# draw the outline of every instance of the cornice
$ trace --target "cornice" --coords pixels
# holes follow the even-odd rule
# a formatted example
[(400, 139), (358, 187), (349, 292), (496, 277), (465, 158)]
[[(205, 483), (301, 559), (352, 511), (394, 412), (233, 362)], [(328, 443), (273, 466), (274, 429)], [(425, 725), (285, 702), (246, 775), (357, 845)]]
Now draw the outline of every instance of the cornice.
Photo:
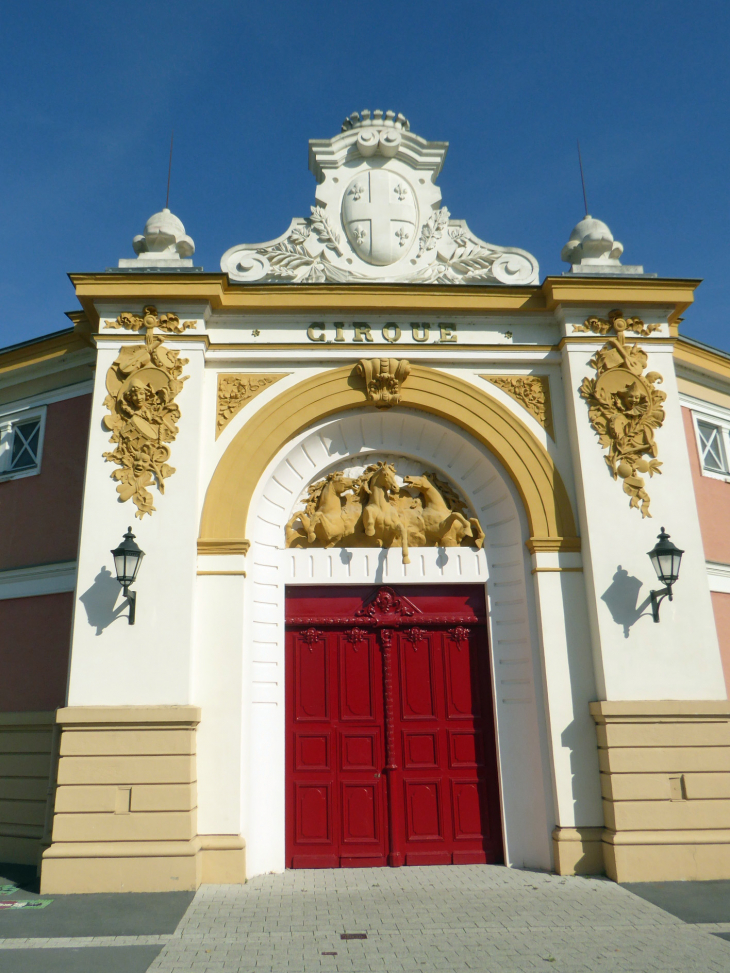
[(718, 351), (708, 348), (696, 346), (680, 338), (675, 342), (674, 353), (675, 362), (679, 365), (683, 365), (695, 372), (701, 372), (719, 380), (724, 383), (730, 383), (730, 357)]
[(0, 351), (0, 376), (10, 373), (20, 368), (61, 359), (69, 355), (90, 350), (89, 339), (76, 331), (70, 330), (17, 347), (11, 348), (4, 352)]
[(638, 305), (661, 304), (675, 305), (669, 319), (672, 323), (691, 303), (699, 281), (690, 279), (549, 277), (539, 286), (466, 285), (354, 284), (231, 284), (226, 274), (123, 274), (96, 273), (69, 275), (92, 329), (97, 327), (99, 318), (94, 305), (96, 301), (148, 302), (205, 301), (215, 310), (235, 310), (250, 313), (424, 313), (457, 315), (493, 312), (541, 312), (553, 310), (560, 305), (577, 305), (605, 303)]
[(544, 296), (546, 309), (552, 310), (559, 306), (589, 305), (599, 303), (608, 303), (618, 306), (625, 304), (633, 306), (650, 305), (674, 305), (674, 309), (668, 317), (671, 325), (694, 301), (694, 292), (702, 281), (695, 279), (577, 277), (561, 276), (546, 278), (541, 287)]

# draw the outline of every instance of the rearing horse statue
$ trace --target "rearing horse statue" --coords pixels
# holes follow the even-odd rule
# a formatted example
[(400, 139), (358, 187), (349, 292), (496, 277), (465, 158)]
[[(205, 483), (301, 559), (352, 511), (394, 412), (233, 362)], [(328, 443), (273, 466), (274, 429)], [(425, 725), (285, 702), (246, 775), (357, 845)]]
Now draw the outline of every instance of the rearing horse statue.
[(452, 511), (443, 498), (440, 491), (426, 475), (404, 477), (404, 483), (418, 491), (423, 499), (423, 509), (422, 513), (427, 545), (432, 544), (445, 547), (459, 546), (464, 538), (472, 538), (475, 546), (481, 549), (484, 539), (484, 531), (476, 518), (468, 519), (457, 511)]
[(362, 522), (366, 536), (375, 537), (375, 542), (378, 547), (383, 547), (388, 532), (394, 532), (399, 538), (402, 549), (403, 563), (410, 563), (408, 547), (407, 525), (402, 517), (401, 513), (391, 500), (392, 495), (397, 496), (400, 492), (394, 465), (381, 461), (367, 468), (360, 482), (362, 488), (368, 496), (367, 503), (363, 503)]
[(318, 540), (327, 548), (331, 548), (339, 542), (348, 531), (344, 517), (340, 495), (353, 487), (354, 480), (345, 476), (338, 471), (327, 475), (318, 498), (315, 512), (309, 517), (306, 513), (298, 515), (307, 533), (307, 538), (310, 544)]

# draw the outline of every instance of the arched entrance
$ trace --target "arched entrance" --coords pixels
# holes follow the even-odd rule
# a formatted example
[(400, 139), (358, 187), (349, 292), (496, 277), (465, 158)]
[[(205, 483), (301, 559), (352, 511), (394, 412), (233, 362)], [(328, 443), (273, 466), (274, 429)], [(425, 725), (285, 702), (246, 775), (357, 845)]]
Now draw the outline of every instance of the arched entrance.
[[(528, 553), (524, 543), (532, 532), (519, 494), (501, 464), (479, 442), (454, 424), (415, 409), (398, 407), (385, 414), (369, 409), (353, 409), (316, 423), (289, 441), (268, 465), (251, 496), (246, 528), (250, 539), (244, 611), (245, 685), (248, 697), (243, 784), (249, 874), (285, 868), (287, 730), (285, 696), (287, 678), (285, 592), (301, 586), (391, 586), (400, 591), (410, 585), (477, 586), (484, 595), (491, 654), (481, 648), (491, 677), (497, 757), (500, 773), (505, 858), (509, 863), (551, 867), (550, 836), (553, 825), (551, 778), (547, 757), (542, 682)], [(421, 461), (455, 483), (481, 520), (487, 535), (483, 551), (467, 548), (417, 548), (409, 565), (403, 565), (400, 549), (284, 549), (284, 529), (305, 486), (334, 465), (373, 455), (389, 454)]]

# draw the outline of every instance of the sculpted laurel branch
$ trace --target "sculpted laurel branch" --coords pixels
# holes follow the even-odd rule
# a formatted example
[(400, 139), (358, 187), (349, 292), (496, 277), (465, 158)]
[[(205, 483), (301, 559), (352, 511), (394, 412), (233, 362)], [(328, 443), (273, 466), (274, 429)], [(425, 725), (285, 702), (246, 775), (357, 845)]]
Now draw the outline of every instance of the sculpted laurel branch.
[(423, 226), (419, 243), (418, 256), (420, 256), (425, 252), (434, 249), (438, 240), (442, 237), (444, 229), (448, 226), (450, 214), (446, 207), (442, 207), (432, 214)]
[(492, 265), (497, 255), (494, 251), (470, 242), (465, 242), (458, 246), (448, 261), (448, 268), (461, 276), (472, 279), (478, 279), (492, 275)]
[(334, 251), (341, 256), (342, 252), (340, 248), (340, 236), (332, 227), (324, 211), (321, 207), (312, 206), (309, 221), (321, 241), (325, 242), (326, 246)]

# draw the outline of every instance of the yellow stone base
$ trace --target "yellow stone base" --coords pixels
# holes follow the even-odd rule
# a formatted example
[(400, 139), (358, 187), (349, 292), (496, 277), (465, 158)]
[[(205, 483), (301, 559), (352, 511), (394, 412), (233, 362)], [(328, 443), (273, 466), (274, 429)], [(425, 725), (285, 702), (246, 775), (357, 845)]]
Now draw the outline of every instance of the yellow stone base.
[(191, 841), (96, 843), (55, 843), (44, 853), (41, 872), (41, 894), (67, 894), (111, 892), (150, 892), (184, 890), (195, 890), (202, 884), (245, 884), (245, 842), (238, 836), (199, 836)]
[(607, 876), (618, 882), (687, 881), (730, 879), (730, 830), (701, 832), (623, 832), (619, 834), (609, 831), (604, 832), (603, 846)]
[(604, 828), (597, 827), (562, 828), (556, 827), (553, 832), (554, 868), (558, 875), (596, 875), (605, 873), (603, 844), (602, 840)]

